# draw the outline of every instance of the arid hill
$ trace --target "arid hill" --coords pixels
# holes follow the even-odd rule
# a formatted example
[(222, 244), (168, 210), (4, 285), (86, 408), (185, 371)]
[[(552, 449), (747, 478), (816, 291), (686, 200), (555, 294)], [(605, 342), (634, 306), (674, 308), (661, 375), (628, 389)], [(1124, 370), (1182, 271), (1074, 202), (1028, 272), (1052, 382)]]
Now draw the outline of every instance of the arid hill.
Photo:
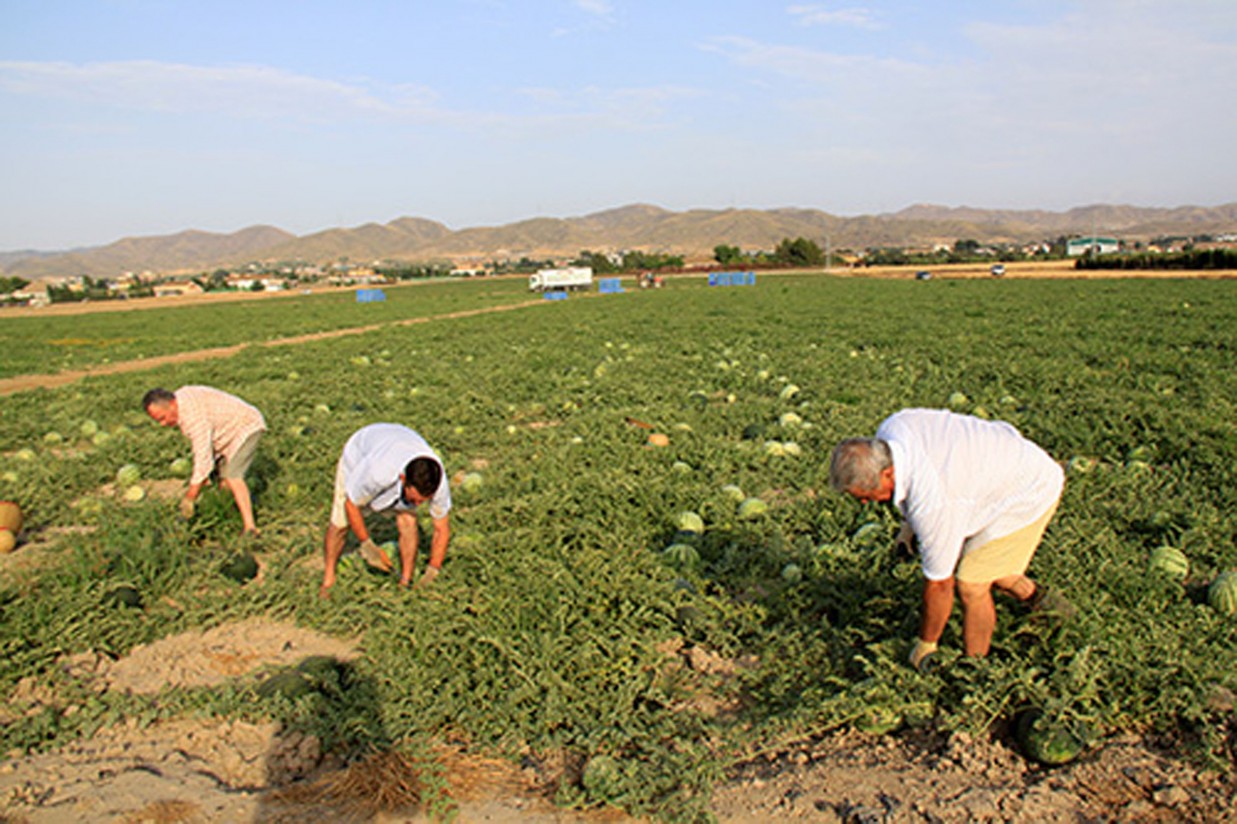
[(405, 216), (386, 224), (369, 223), (355, 228), (334, 228), (300, 237), (270, 226), (255, 226), (228, 235), (189, 231), (167, 236), (124, 239), (106, 246), (60, 254), (6, 252), (0, 259), (4, 274), (34, 279), (68, 275), (113, 277), (127, 271), (167, 273), (208, 270), (256, 261), (322, 264), (343, 260), (366, 263), (379, 260), (477, 262), (507, 258), (564, 258), (584, 250), (605, 251), (637, 250), (685, 255), (690, 259), (709, 259), (715, 246), (725, 244), (748, 250), (772, 249), (784, 238), (804, 237), (838, 250), (889, 246), (919, 248), (966, 238), (986, 243), (1028, 243), (1063, 236), (1097, 234), (1144, 241), (1157, 236), (1237, 233), (1237, 203), (1214, 207), (1155, 208), (1097, 204), (1061, 212), (915, 205), (891, 214), (840, 217), (812, 209), (743, 209), (670, 211), (651, 205), (637, 204), (572, 218), (540, 217), (499, 226), (453, 230), (436, 221)]

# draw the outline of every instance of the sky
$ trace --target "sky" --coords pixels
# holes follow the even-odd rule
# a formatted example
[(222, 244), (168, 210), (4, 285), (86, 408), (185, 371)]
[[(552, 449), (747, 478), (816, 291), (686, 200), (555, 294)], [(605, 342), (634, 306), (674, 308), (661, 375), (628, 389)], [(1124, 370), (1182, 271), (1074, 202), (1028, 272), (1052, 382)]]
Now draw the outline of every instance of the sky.
[(1230, 0), (911, 0), (818, 2), (747, 0), (339, 0), (0, 0), (0, 250), (59, 250), (190, 229), (226, 233), (262, 223), (298, 234), (412, 216), (440, 221), (452, 229), (499, 225), (536, 217), (574, 217), (638, 202), (669, 209), (812, 208), (843, 216), (893, 212), (914, 204), (1059, 211), (1094, 203), (1213, 206), (1237, 201), (1237, 2)]

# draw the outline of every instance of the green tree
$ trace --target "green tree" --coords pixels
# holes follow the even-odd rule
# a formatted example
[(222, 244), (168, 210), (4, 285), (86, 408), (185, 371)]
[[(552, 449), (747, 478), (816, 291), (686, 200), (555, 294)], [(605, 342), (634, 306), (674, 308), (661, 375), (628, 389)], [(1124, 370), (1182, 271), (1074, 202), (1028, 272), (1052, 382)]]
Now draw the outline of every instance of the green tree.
[(720, 265), (727, 266), (738, 264), (743, 262), (743, 254), (740, 248), (736, 246), (731, 246), (722, 244), (714, 247), (714, 258)]
[(788, 237), (783, 240), (774, 251), (774, 260), (781, 264), (792, 266), (814, 266), (823, 264), (824, 256), (820, 246), (813, 241), (800, 237), (792, 241)]

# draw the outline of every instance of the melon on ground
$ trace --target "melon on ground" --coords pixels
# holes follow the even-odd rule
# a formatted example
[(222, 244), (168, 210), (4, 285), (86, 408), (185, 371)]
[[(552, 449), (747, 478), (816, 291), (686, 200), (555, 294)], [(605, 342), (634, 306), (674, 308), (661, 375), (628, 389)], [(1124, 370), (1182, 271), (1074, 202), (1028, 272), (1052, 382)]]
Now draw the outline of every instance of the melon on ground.
[(1208, 591), (1208, 602), (1216, 611), (1228, 616), (1237, 615), (1237, 570), (1229, 570), (1219, 575), (1211, 584)]
[(16, 535), (20, 531), (23, 525), (23, 515), (19, 504), (11, 501), (0, 501), (0, 528), (5, 528)]

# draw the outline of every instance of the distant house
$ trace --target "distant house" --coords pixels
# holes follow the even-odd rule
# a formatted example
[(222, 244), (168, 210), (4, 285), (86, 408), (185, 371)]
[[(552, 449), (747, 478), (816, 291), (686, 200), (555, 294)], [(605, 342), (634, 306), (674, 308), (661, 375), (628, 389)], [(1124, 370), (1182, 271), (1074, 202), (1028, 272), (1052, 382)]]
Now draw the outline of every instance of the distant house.
[(1096, 237), (1082, 237), (1069, 239), (1067, 243), (1067, 255), (1073, 257), (1081, 256), (1087, 254), (1101, 254), (1114, 253), (1120, 251), (1120, 241), (1114, 238)]
[(198, 284), (191, 281), (172, 281), (164, 283), (158, 284), (153, 287), (153, 292), (155, 297), (174, 297), (186, 295), (195, 295), (202, 294), (203, 290)]

